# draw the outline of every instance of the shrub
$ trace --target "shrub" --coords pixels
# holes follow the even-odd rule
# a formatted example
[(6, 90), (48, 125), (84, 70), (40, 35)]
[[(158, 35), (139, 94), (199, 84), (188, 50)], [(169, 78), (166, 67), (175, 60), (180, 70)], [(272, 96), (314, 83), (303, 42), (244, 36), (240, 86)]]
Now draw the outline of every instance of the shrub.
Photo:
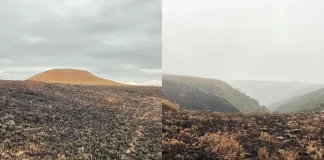
[(298, 152), (291, 150), (287, 150), (289, 151), (281, 149), (280, 151), (279, 149), (279, 152), (281, 155), (280, 159), (287, 160), (296, 160), (298, 156)]
[(323, 156), (324, 151), (323, 147), (319, 146), (320, 145), (319, 142), (312, 141), (310, 142), (309, 143), (307, 147), (306, 145), (306, 150), (311, 153), (311, 157), (315, 159), (319, 159), (323, 158), (324, 154)]
[(199, 141), (202, 143), (207, 144), (209, 145), (205, 148), (210, 152), (213, 152), (218, 154), (221, 158), (222, 159), (244, 159), (244, 155), (242, 146), (239, 143), (236, 139), (236, 137), (232, 135), (227, 134), (229, 133), (222, 134), (219, 132), (217, 133), (207, 133), (203, 136), (199, 138)]
[(271, 135), (266, 132), (262, 132), (261, 131), (260, 136), (259, 138), (266, 141), (271, 142), (276, 142), (276, 138), (275, 137)]
[(177, 112), (179, 109), (179, 105), (171, 102), (168, 100), (163, 99), (162, 102), (162, 111), (163, 113), (166, 112), (170, 111), (175, 112)]
[(267, 148), (265, 147), (261, 147), (263, 148), (259, 148), (258, 153), (258, 158), (261, 160), (270, 160), (270, 158), (268, 154)]

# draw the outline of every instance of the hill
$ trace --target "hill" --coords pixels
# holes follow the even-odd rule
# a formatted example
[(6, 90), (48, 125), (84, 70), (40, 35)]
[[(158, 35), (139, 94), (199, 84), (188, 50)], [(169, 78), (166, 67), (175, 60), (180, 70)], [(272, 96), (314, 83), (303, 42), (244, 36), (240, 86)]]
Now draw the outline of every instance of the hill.
[(324, 87), (324, 85), (320, 84), (313, 84), (298, 82), (283, 82), (265, 81), (243, 80), (236, 80), (234, 81), (229, 81), (229, 84), (243, 92), (258, 100), (260, 104), (267, 106), (269, 109), (273, 109), (272, 104), (285, 99), (291, 98), (305, 94), (314, 91), (323, 87)]
[(170, 100), (170, 101), (180, 105), (181, 108), (189, 109), (193, 109), (205, 111), (229, 112), (239, 112), (239, 110), (232, 104), (227, 100), (221, 97), (219, 97), (213, 94), (204, 92), (201, 90), (197, 88), (193, 88), (179, 83), (168, 80), (163, 80), (163, 87), (162, 91), (164, 98)]
[(153, 160), (162, 159), (162, 142), (161, 134), (162, 122), (161, 104), (162, 98), (161, 87), (98, 86), (84, 85), (58, 84), (18, 81), (0, 81), (0, 159), (109, 159), (151, 159)]
[(324, 110), (324, 88), (304, 95), (289, 99), (277, 103), (279, 103), (279, 104), (275, 109), (275, 111), (286, 112), (309, 112), (320, 111)]
[(82, 70), (70, 69), (52, 69), (54, 70), (49, 70), (38, 74), (26, 80), (30, 81), (34, 81), (48, 83), (62, 83), (73, 84), (94, 85), (99, 85), (118, 86), (123, 85), (123, 84), (113, 81), (104, 79), (96, 76), (87, 71)]
[(238, 109), (242, 112), (245, 113), (258, 112), (263, 111), (259, 104), (257, 100), (251, 98), (245, 94), (235, 89), (225, 82), (220, 80), (214, 79), (203, 78), (187, 76), (183, 76), (164, 74), (162, 78), (164, 83), (165, 80), (167, 80), (179, 83), (193, 88), (197, 88), (207, 93), (210, 93), (215, 95), (226, 99)]

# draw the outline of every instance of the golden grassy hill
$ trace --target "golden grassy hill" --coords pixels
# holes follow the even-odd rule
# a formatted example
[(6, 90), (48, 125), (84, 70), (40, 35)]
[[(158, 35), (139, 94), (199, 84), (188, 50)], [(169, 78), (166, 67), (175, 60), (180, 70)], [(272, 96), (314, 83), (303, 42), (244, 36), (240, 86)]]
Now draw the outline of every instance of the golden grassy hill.
[(29, 81), (34, 81), (48, 83), (62, 83), (73, 84), (92, 85), (104, 85), (115, 86), (119, 86), (123, 85), (123, 84), (113, 81), (101, 78), (94, 75), (87, 71), (82, 70), (70, 69), (52, 69), (54, 70), (49, 70), (38, 74), (26, 80)]

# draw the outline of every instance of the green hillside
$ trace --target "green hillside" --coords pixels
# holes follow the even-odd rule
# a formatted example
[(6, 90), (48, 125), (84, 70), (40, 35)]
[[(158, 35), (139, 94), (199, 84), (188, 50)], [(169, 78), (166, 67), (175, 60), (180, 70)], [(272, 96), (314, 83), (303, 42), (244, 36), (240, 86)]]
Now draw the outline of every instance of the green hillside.
[(277, 104), (273, 104), (283, 100), (291, 98), (292, 98), (306, 94), (317, 90), (324, 87), (324, 85), (322, 84), (315, 84), (299, 82), (282, 82), (268, 81), (246, 80), (236, 80), (232, 81), (229, 81), (229, 84), (234, 87), (247, 94), (253, 98), (257, 99), (259, 101), (260, 105), (265, 105), (268, 109), (273, 110), (274, 108)]
[(162, 79), (164, 80), (168, 80), (180, 83), (188, 86), (193, 87), (200, 89), (205, 92), (214, 94), (216, 95), (224, 98), (231, 102), (237, 108), (242, 112), (245, 113), (258, 112), (262, 112), (266, 110), (266, 108), (260, 106), (257, 100), (251, 98), (245, 94), (235, 89), (225, 82), (220, 80), (214, 79), (203, 78), (186, 76), (170, 75), (168, 75), (164, 74)]
[(279, 102), (280, 105), (275, 109), (276, 111), (288, 113), (289, 112), (307, 112), (320, 111), (324, 110), (324, 88), (316, 91), (311, 92), (307, 94), (283, 101), (286, 103), (281, 103)]

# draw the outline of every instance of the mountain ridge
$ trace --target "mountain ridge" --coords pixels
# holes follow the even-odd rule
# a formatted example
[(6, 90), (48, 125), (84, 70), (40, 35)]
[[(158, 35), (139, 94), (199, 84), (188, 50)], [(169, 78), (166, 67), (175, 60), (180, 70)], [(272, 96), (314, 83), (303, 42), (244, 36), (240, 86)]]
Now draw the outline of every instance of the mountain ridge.
[(262, 110), (262, 107), (260, 106), (258, 101), (237, 90), (230, 85), (224, 81), (223, 81), (216, 79), (208, 78), (204, 78), (189, 76), (178, 75), (168, 74), (163, 74), (162, 77), (162, 81), (169, 80), (176, 82), (181, 83), (188, 86), (198, 88), (208, 93), (211, 93), (215, 95), (226, 99), (242, 112), (244, 113), (259, 112)]
[(172, 102), (177, 104), (183, 109), (192, 109), (204, 111), (208, 111), (227, 112), (236, 113), (240, 112), (237, 108), (226, 99), (215, 95), (210, 93), (207, 93), (203, 91), (198, 88), (191, 87), (183, 84), (168, 80), (164, 80), (163, 82), (163, 86), (162, 91), (164, 98), (167, 99)]

